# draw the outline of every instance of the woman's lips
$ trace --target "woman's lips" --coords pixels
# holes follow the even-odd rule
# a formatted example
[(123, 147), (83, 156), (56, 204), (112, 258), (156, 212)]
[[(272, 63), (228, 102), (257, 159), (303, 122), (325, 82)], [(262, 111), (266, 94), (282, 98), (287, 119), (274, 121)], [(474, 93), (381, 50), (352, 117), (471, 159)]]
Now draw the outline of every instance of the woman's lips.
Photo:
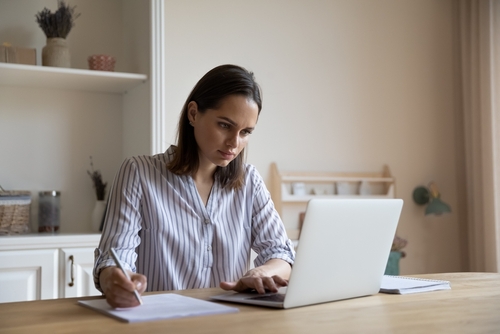
[(229, 152), (219, 151), (223, 158), (228, 159), (233, 159), (235, 155), (234, 153)]

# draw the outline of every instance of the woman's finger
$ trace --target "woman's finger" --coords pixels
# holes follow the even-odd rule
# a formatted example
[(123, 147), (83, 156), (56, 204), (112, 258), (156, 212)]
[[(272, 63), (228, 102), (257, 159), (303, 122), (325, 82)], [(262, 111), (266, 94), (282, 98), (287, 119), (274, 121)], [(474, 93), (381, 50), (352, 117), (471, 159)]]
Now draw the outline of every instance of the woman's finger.
[(275, 281), (273, 278), (274, 277), (262, 277), (262, 282), (266, 290), (273, 292), (277, 292), (278, 291), (278, 287), (276, 286)]
[(272, 278), (276, 284), (280, 286), (280, 287), (284, 286), (288, 286), (288, 280), (285, 279), (277, 275), (273, 275)]

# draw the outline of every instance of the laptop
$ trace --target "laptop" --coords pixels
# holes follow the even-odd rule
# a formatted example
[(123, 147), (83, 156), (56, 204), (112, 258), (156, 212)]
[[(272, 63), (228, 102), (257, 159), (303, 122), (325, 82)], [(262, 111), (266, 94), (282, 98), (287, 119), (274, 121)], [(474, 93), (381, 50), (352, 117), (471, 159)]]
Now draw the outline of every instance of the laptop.
[(291, 308), (372, 295), (379, 292), (395, 234), (403, 204), (402, 199), (323, 199), (319, 198), (310, 200), (307, 205), (305, 217), (288, 286), (280, 289), (277, 293), (258, 294), (254, 292), (243, 293), (228, 292), (210, 297), (214, 300), (280, 308)]

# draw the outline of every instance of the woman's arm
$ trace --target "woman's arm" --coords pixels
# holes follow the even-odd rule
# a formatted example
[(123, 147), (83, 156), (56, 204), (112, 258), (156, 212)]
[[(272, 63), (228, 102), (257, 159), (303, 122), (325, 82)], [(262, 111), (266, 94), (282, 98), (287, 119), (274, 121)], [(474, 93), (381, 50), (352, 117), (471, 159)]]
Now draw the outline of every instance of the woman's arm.
[(226, 290), (231, 290), (242, 291), (250, 289), (254, 289), (263, 294), (266, 290), (277, 292), (278, 288), (287, 285), (295, 255), (293, 245), (287, 236), (283, 223), (274, 207), (272, 200), (263, 180), (255, 167), (247, 165), (247, 180), (246, 185), (251, 188), (250, 192), (252, 195), (252, 236), (254, 237), (252, 248), (258, 255), (255, 261), (256, 267), (250, 270), (246, 273), (236, 282), (221, 282), (220, 287)]
[(135, 271), (136, 254), (135, 250), (140, 241), (138, 233), (141, 227), (140, 200), (142, 195), (139, 183), (139, 174), (133, 159), (127, 159), (122, 165), (115, 179), (110, 194), (109, 203), (99, 246), (96, 250), (93, 274), (96, 288), (104, 293), (109, 304), (114, 307), (126, 307), (135, 306), (137, 301), (127, 302), (128, 297), (135, 288), (142, 293), (146, 288), (146, 276), (137, 274), (130, 274), (134, 283), (130, 282), (120, 270), (116, 267), (109, 250), (112, 246), (119, 249), (123, 264), (129, 272)]

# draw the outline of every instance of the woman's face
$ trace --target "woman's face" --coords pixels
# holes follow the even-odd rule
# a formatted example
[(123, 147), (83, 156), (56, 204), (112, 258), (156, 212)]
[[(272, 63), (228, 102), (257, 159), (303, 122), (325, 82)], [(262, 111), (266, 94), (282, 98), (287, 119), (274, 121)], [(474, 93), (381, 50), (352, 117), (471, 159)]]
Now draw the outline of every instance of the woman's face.
[(194, 128), (194, 134), (199, 150), (199, 160), (201, 168), (220, 166), (225, 167), (244, 149), (248, 142), (250, 136), (256, 125), (258, 118), (258, 106), (253, 100), (241, 95), (231, 95), (224, 98), (217, 109), (208, 109), (203, 113), (199, 112), (197, 104), (193, 101), (188, 104), (188, 117)]

